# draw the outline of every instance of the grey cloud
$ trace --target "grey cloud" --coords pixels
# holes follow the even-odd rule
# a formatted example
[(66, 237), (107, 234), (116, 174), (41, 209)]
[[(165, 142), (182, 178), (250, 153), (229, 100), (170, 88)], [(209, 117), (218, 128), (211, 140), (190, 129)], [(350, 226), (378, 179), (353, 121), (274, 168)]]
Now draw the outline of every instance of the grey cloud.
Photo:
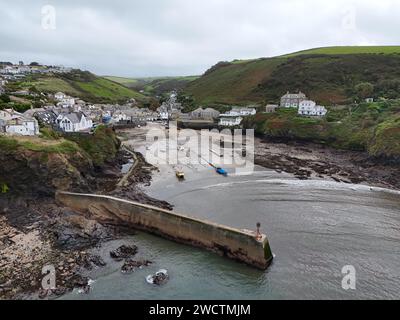
[[(13, 60), (38, 61), (51, 64), (63, 64), (90, 70), (99, 74), (111, 74), (127, 76), (182, 75), (199, 74), (216, 62), (222, 60), (242, 59), (272, 56), (309, 48), (332, 45), (399, 44), (399, 21), (400, 6), (396, 0), (355, 0), (351, 1), (339, 0), (332, 1), (306, 0), (201, 0), (154, 0), (140, 1), (122, 0), (104, 1), (50, 0), (12, 1), (0, 0), (0, 60)], [(41, 25), (41, 9), (43, 5), (54, 5), (57, 15), (57, 30), (42, 30)], [(343, 20), (347, 18), (354, 11), (355, 28), (350, 30), (343, 27)]]

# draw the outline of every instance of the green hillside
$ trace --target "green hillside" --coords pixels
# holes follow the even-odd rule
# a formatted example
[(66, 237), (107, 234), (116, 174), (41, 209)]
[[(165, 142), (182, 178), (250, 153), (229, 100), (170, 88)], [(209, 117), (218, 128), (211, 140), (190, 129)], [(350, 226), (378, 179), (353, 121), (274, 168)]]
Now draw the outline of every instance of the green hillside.
[(126, 87), (116, 82), (99, 77), (87, 71), (74, 70), (73, 72), (66, 74), (32, 75), (20, 82), (11, 83), (12, 89), (28, 89), (34, 87), (38, 90), (43, 92), (54, 93), (60, 91), (75, 97), (78, 97), (86, 101), (96, 103), (121, 102), (131, 98), (134, 98), (141, 102), (147, 101), (147, 98), (143, 95), (132, 89)]
[(359, 92), (358, 88), (366, 83), (371, 84), (373, 89), (370, 95), (374, 97), (400, 98), (400, 47), (389, 46), (387, 47), (335, 47), (314, 49), (274, 58), (263, 58), (255, 60), (236, 60), (232, 62), (221, 62), (211, 68), (200, 78), (188, 84), (184, 90), (186, 94), (192, 96), (197, 104), (230, 104), (271, 103), (279, 101), (279, 97), (288, 91), (303, 91), (311, 98), (321, 103), (328, 104), (345, 104), (357, 99)]
[(129, 87), (129, 86), (134, 84), (138, 82), (138, 80), (133, 78), (120, 77), (116, 76), (104, 76), (103, 78), (123, 85)]
[(297, 52), (286, 55), (283, 57), (289, 57), (306, 54), (328, 54), (332, 55), (341, 54), (400, 54), (400, 46), (335, 46), (333, 47), (326, 47), (310, 49)]
[(122, 77), (106, 76), (105, 79), (111, 80), (119, 83), (129, 88), (133, 89), (137, 91), (143, 91), (144, 94), (150, 96), (156, 96), (164, 94), (174, 90), (181, 90), (185, 88), (188, 84), (195, 80), (199, 78), (199, 76), (192, 76), (170, 77), (159, 77), (137, 78), (126, 78)]
[(247, 128), (254, 128), (258, 134), (265, 135), (269, 137), (295, 139), (311, 141), (330, 145), (336, 148), (367, 151), (372, 156), (393, 159), (400, 161), (400, 100), (390, 100), (372, 103), (364, 103), (356, 106), (329, 108), (328, 115), (324, 118), (311, 118), (299, 116), (296, 109), (279, 108), (277, 113), (260, 113), (253, 117), (246, 118), (243, 125)]

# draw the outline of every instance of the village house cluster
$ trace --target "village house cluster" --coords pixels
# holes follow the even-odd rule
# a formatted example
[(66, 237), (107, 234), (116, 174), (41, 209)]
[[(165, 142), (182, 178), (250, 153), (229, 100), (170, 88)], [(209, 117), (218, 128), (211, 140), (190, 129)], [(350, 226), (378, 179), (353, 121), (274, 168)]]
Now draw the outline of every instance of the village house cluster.
[(23, 78), (30, 74), (37, 74), (58, 73), (67, 73), (72, 71), (72, 68), (61, 66), (53, 66), (39, 65), (35, 63), (26, 66), (21, 60), (18, 64), (6, 63), (0, 63), (0, 75), (2, 79), (9, 80), (18, 80)]
[(216, 109), (208, 107), (200, 107), (190, 112), (186, 113), (183, 112), (183, 107), (181, 103), (177, 102), (177, 93), (173, 92), (170, 96), (157, 110), (161, 121), (166, 121), (170, 120), (181, 121), (201, 121), (219, 124), (221, 126), (230, 127), (239, 126), (243, 119), (243, 117), (256, 114), (256, 108), (236, 107), (232, 107), (232, 110), (226, 113), (222, 114)]
[(188, 113), (184, 113), (182, 104), (177, 101), (177, 93), (173, 92), (167, 101), (165, 101), (157, 111), (159, 114), (161, 120), (170, 120), (191, 121), (193, 122), (198, 121), (214, 123), (224, 127), (235, 127), (240, 126), (244, 117), (254, 115), (256, 114), (256, 107), (252, 106), (246, 107), (233, 106), (229, 112), (221, 113), (216, 109), (208, 107), (200, 107)]
[(254, 115), (258, 112), (257, 111), (255, 107), (233, 107), (231, 110), (225, 113), (220, 115), (220, 120), (219, 124), (222, 126), (231, 127), (239, 126), (245, 117)]
[(39, 124), (51, 127), (56, 130), (67, 133), (79, 132), (84, 133), (90, 133), (97, 125), (102, 124), (117, 126), (140, 126), (152, 121), (162, 121), (166, 119), (170, 119), (175, 115), (180, 115), (181, 106), (175, 103), (174, 97), (156, 111), (153, 111), (148, 108), (139, 108), (135, 99), (130, 99), (124, 105), (116, 104), (90, 104), (78, 98), (70, 96), (62, 92), (58, 92), (54, 94), (48, 94), (47, 99), (55, 104), (50, 104), (40, 108), (31, 108), (22, 114), (10, 109), (3, 110), (0, 114), (0, 133), (6, 134), (25, 135), (30, 136), (39, 134)]
[(4, 87), (8, 82), (9, 81), (4, 78), (0, 76), (0, 95), (4, 93), (5, 93), (5, 91)]
[[(244, 118), (255, 115), (257, 111), (257, 106), (232, 106), (230, 110), (224, 113), (209, 107), (200, 107), (188, 113), (183, 112), (184, 107), (178, 100), (178, 93), (173, 91), (156, 111), (138, 107), (135, 99), (130, 99), (124, 104), (94, 104), (88, 103), (79, 98), (70, 96), (62, 92), (58, 92), (54, 94), (36, 93), (26, 92), (30, 95), (41, 95), (48, 105), (36, 109), (32, 108), (23, 113), (19, 113), (12, 109), (0, 110), (0, 134), (32, 136), (39, 134), (39, 125), (49, 126), (58, 131), (67, 133), (82, 132), (90, 132), (100, 124), (119, 126), (140, 126), (153, 121), (159, 121), (167, 125), (169, 121), (205, 122), (223, 127), (240, 127)], [(275, 112), (279, 108), (298, 108), (298, 115), (323, 117), (328, 112), (326, 108), (307, 98), (305, 94), (301, 92), (293, 94), (288, 92), (281, 99), (279, 106), (270, 104), (265, 107), (265, 112), (270, 113)], [(4, 93), (8, 81), (13, 81), (32, 73), (63, 72), (70, 72), (71, 68), (42, 66), (36, 64), (26, 65), (21, 62), (17, 65), (0, 63), (0, 94)], [(15, 96), (19, 94), (12, 92)]]
[(28, 110), (25, 114), (28, 114), (36, 118), (40, 124), (51, 126), (55, 129), (68, 133), (73, 132), (89, 132), (95, 127), (100, 124), (115, 125), (139, 125), (151, 121), (155, 121), (160, 118), (158, 113), (145, 108), (137, 108), (135, 99), (131, 99), (123, 105), (115, 104), (93, 104), (87, 103), (81, 99), (69, 96), (61, 92), (57, 92), (53, 97), (57, 104), (46, 106), (42, 108)]
[(327, 113), (327, 109), (323, 106), (317, 105), (316, 101), (309, 100), (305, 94), (300, 91), (299, 93), (291, 93), (287, 92), (286, 94), (281, 97), (280, 103), (279, 107), (278, 105), (268, 104), (265, 109), (265, 113), (271, 113), (275, 112), (279, 108), (294, 108), (298, 109), (298, 114), (303, 116), (324, 117)]

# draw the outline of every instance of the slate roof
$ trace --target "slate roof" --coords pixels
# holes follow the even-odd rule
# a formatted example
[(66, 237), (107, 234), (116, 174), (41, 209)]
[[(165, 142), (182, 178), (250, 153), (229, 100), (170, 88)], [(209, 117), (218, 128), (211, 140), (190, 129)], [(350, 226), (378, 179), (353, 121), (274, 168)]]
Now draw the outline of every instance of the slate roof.
[(72, 113), (66, 114), (65, 117), (71, 121), (71, 122), (77, 124), (75, 123), (80, 123), (82, 118), (85, 115), (81, 112), (74, 112)]

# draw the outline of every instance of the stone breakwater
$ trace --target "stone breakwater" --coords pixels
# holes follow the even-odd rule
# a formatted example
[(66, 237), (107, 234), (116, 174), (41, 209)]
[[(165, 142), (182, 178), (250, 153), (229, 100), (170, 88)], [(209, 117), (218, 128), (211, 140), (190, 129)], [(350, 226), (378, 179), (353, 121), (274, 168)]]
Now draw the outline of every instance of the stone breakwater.
[(273, 258), (267, 237), (263, 234), (260, 239), (256, 239), (255, 232), (232, 228), (204, 220), (194, 218), (152, 206), (108, 196), (72, 193), (59, 191), (56, 195), (57, 201), (100, 222), (112, 224), (125, 224), (160, 236), (177, 242), (191, 245), (209, 250), (230, 258), (261, 269), (266, 269), (271, 263)]

